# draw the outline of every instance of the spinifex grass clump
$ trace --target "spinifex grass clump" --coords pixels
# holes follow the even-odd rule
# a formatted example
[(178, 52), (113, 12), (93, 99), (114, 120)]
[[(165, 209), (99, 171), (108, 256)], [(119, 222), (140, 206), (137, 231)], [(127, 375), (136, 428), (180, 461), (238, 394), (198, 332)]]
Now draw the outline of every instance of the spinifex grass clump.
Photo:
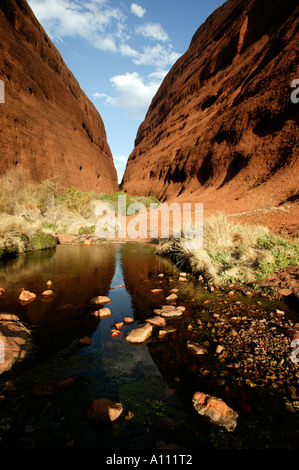
[(253, 226), (234, 223), (230, 217), (224, 214), (220, 214), (205, 219), (203, 226), (203, 240), (199, 237), (189, 238), (173, 238), (161, 240), (157, 252), (162, 255), (170, 255), (180, 266), (188, 266), (195, 273), (202, 274), (207, 281), (215, 285), (230, 282), (238, 282), (245, 283), (252, 282), (257, 279), (262, 279), (274, 271), (290, 265), (295, 265), (299, 263), (299, 244), (287, 240), (269, 233), (269, 228), (262, 226)]

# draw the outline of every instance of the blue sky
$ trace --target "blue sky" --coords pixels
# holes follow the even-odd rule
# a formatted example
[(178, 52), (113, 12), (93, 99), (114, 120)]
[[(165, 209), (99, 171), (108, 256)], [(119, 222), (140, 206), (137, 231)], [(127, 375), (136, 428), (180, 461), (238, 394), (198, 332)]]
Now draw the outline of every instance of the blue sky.
[(83, 90), (101, 114), (106, 130), (108, 143), (111, 149), (120, 182), (127, 159), (134, 147), (134, 142), (139, 126), (143, 121), (151, 101), (165, 76), (175, 62), (188, 48), (192, 37), (198, 28), (213, 11), (224, 3), (224, 0), (138, 0), (134, 2), (122, 0), (29, 0), (28, 2), (39, 21), (61, 54), (65, 62), (75, 76)]

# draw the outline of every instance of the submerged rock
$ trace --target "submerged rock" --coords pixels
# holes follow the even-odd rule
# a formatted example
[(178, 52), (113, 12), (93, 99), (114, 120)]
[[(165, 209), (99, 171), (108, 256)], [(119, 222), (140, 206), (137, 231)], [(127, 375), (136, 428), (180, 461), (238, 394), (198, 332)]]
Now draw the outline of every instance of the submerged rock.
[(93, 343), (93, 339), (90, 337), (86, 336), (81, 338), (80, 337), (79, 342), (80, 344), (86, 346), (91, 345)]
[(142, 325), (135, 328), (126, 336), (126, 340), (129, 342), (134, 343), (141, 343), (143, 342), (150, 337), (153, 329), (153, 326), (148, 323), (146, 323)]
[(219, 426), (223, 427), (230, 432), (234, 431), (237, 425), (237, 421), (238, 413), (228, 406), (226, 404), (222, 399), (200, 392), (196, 392), (193, 397), (192, 401), (195, 409), (203, 418)]
[(198, 355), (204, 355), (208, 352), (206, 348), (197, 343), (195, 343), (188, 341), (187, 344), (187, 348), (195, 354)]
[(158, 334), (158, 338), (161, 339), (165, 337), (168, 333), (171, 333), (176, 331), (176, 328), (172, 326), (169, 325), (159, 330)]
[(123, 410), (122, 404), (113, 401), (109, 399), (102, 398), (94, 400), (88, 410), (88, 416), (91, 420), (96, 421), (114, 422), (121, 414)]

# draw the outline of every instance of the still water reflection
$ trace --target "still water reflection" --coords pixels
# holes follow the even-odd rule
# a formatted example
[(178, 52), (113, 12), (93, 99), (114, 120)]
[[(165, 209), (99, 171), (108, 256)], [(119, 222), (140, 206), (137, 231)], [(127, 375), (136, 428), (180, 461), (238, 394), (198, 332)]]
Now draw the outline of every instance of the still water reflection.
[[(125, 340), (126, 333), (153, 314), (153, 310), (165, 304), (165, 298), (178, 276), (178, 269), (167, 259), (156, 256), (152, 246), (128, 243), (124, 244), (105, 244), (91, 247), (77, 246), (59, 246), (54, 250), (28, 254), (0, 265), (0, 284), (8, 291), (0, 300), (0, 310), (16, 314), (32, 328), (35, 349), (29, 358), (15, 367), (9, 377), (2, 379), (0, 409), (0, 448), (63, 448), (67, 447), (93, 449), (152, 449), (170, 446), (183, 449), (198, 449), (214, 447), (243, 448), (259, 446), (259, 436), (253, 436), (257, 416), (253, 413), (245, 418), (233, 435), (201, 421), (192, 405), (192, 396), (195, 391), (211, 392), (206, 384), (192, 373), (195, 359), (186, 350), (186, 334), (192, 311), (179, 321), (177, 332), (168, 336), (165, 342), (154, 336), (146, 344), (132, 345)], [(94, 425), (88, 420), (87, 411), (92, 401), (99, 398), (109, 398), (123, 404), (124, 412), (118, 420), (108, 425)], [(112, 300), (108, 305), (112, 315), (102, 320), (93, 316), (91, 312), (97, 308), (90, 305), (90, 299), (99, 295), (107, 296)], [(187, 303), (191, 296), (202, 301), (210, 294), (201, 287), (192, 288), (191, 283), (185, 286)], [(123, 327), (120, 335), (111, 338), (111, 329), (114, 322), (123, 320), (125, 316), (134, 317), (134, 323)], [(22, 287), (37, 294), (37, 299), (27, 305), (21, 305), (17, 299)], [(271, 422), (266, 420), (263, 431), (265, 441), (262, 446), (279, 446), (271, 434)], [(53, 282), (54, 297), (45, 299), (41, 296), (49, 279)], [(92, 345), (82, 347), (78, 340), (84, 336), (92, 336)], [(49, 394), (35, 393), (40, 384), (47, 384)], [(278, 415), (285, 421), (281, 434), (285, 433), (285, 426), (292, 432), (284, 413)], [(75, 379), (65, 387), (57, 386), (64, 380), (71, 377)], [(242, 396), (243, 390), (235, 390), (237, 406)], [(264, 403), (257, 395), (257, 414)], [(165, 288), (161, 293), (153, 294), (151, 288)], [(131, 420), (126, 419), (130, 411), (134, 416)], [(269, 396), (265, 394), (265, 403), (269, 403)], [(263, 413), (273, 413), (272, 409)]]

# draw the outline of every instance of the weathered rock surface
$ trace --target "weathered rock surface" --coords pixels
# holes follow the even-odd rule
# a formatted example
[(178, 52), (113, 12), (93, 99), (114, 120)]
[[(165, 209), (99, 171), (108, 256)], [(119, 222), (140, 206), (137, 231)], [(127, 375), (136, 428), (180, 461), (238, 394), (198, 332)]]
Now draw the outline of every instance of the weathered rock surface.
[(165, 305), (160, 309), (155, 309), (154, 312), (157, 315), (161, 315), (162, 317), (169, 318), (181, 317), (185, 309), (185, 307), (181, 306), (176, 307), (176, 306), (169, 305)]
[(96, 317), (103, 318), (105, 318), (111, 316), (111, 312), (109, 308), (105, 307), (95, 311), (91, 312), (92, 315)]
[(20, 320), (18, 316), (12, 314), (0, 312), (0, 374), (11, 369), (11, 368), (15, 362), (24, 359), (32, 349), (31, 338), (31, 334), (29, 330)]
[(264, 208), (296, 200), (298, 190), (297, 175), (299, 171), (298, 130), (298, 104), (294, 104), (290, 98), (292, 92), (291, 83), (299, 75), (297, 54), (299, 11), (298, 2), (291, 0), (280, 2), (253, 0), (246, 2), (239, 0), (228, 0), (216, 10), (196, 32), (187, 51), (173, 66), (153, 99), (145, 119), (138, 131), (134, 149), (129, 158), (123, 181), (123, 189), (131, 194), (153, 195), (163, 200), (195, 201), (204, 203), (205, 210), (226, 210), (230, 212)]
[(159, 316), (154, 316), (144, 320), (147, 322), (152, 325), (156, 327), (165, 327), (166, 325), (166, 320), (163, 318)]
[(153, 328), (152, 324), (146, 323), (144, 324), (139, 326), (135, 328), (126, 336), (126, 340), (131, 343), (141, 343), (147, 340), (151, 335)]
[(110, 299), (106, 296), (97, 296), (93, 298), (90, 301), (91, 304), (105, 304), (110, 302)]
[(237, 421), (238, 413), (236, 412), (228, 406), (226, 404), (222, 399), (200, 392), (196, 392), (193, 397), (193, 403), (194, 407), (199, 414), (204, 418), (213, 423), (225, 428), (226, 430), (230, 432), (234, 431), (237, 425)]
[(29, 302), (35, 299), (36, 298), (36, 294), (24, 289), (20, 294), (18, 299), (23, 302)]
[(33, 181), (39, 182), (46, 179), (55, 177), (56, 181), (63, 187), (75, 186), (80, 189), (111, 193), (117, 190), (117, 176), (101, 116), (82, 90), (54, 45), (48, 37), (25, 0), (0, 1), (0, 79), (5, 83), (5, 103), (0, 104), (1, 114), (0, 138), (1, 158), (0, 175), (9, 169), (17, 167), (28, 170)]

